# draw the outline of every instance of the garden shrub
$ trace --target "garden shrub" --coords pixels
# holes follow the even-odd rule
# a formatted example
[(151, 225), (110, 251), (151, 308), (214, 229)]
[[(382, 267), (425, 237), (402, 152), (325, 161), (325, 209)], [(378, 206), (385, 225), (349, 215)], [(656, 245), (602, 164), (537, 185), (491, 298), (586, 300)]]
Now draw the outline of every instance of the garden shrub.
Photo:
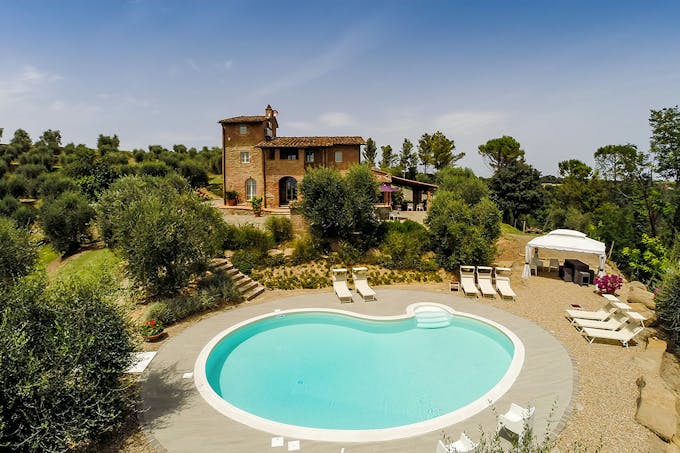
[(244, 249), (254, 249), (265, 252), (274, 246), (274, 241), (271, 235), (257, 227), (251, 224), (245, 224), (240, 226), (232, 227), (231, 228), (227, 238), (232, 242), (226, 244), (226, 248), (231, 250)]
[(95, 215), (94, 209), (90, 207), (85, 196), (77, 192), (66, 192), (55, 199), (46, 199), (39, 211), (40, 221), (45, 234), (52, 244), (54, 248), (64, 254), (71, 253), (78, 249), (81, 243), (89, 237), (88, 232), (89, 225)]
[(17, 167), (14, 174), (19, 174), (24, 176), (28, 179), (36, 179), (40, 175), (48, 171), (44, 165), (40, 164), (25, 164)]
[(7, 179), (7, 192), (16, 198), (20, 198), (25, 197), (31, 195), (34, 188), (35, 184), (23, 175), (21, 174), (14, 174)]
[(37, 210), (34, 208), (29, 206), (25, 206), (21, 205), (11, 216), (11, 217), (20, 228), (30, 229), (34, 222), (37, 217)]
[(105, 153), (104, 153), (101, 159), (102, 162), (109, 166), (120, 165), (128, 165), (128, 158), (129, 154), (125, 152), (117, 151), (110, 151)]
[(347, 266), (351, 266), (355, 264), (361, 260), (363, 253), (359, 248), (355, 247), (352, 243), (345, 241), (340, 241), (338, 248), (338, 253), (339, 257)]
[(265, 228), (271, 235), (276, 243), (280, 243), (285, 242), (291, 239), (293, 234), (293, 229), (291, 220), (287, 217), (275, 215), (268, 215), (264, 223)]
[(85, 449), (102, 436), (118, 429), (125, 414), (133, 408), (132, 393), (122, 376), (131, 363), (134, 346), (130, 330), (123, 315), (113, 302), (114, 288), (110, 286), (111, 279), (63, 280), (48, 286), (42, 279), (28, 278), (19, 281), (9, 290), (0, 292), (0, 369), (0, 445), (11, 451), (49, 452)]
[(206, 170), (199, 164), (191, 160), (187, 160), (179, 163), (179, 172), (181, 176), (185, 178), (192, 187), (203, 187), (208, 185), (209, 179)]
[(656, 311), (659, 317), (660, 324), (669, 335), (672, 342), (676, 349), (680, 344), (680, 266), (676, 265), (669, 269), (665, 274), (660, 288), (655, 298), (656, 304)]
[(247, 275), (251, 275), (253, 269), (267, 264), (268, 258), (266, 251), (253, 248), (249, 248), (247, 249), (240, 249), (235, 251), (231, 258), (232, 264), (241, 272)]
[(138, 171), (138, 175), (143, 176), (155, 176), (160, 177), (168, 175), (172, 170), (168, 165), (161, 161), (144, 161), (137, 167)]
[(30, 273), (35, 265), (37, 258), (37, 248), (31, 243), (29, 233), (23, 229), (17, 228), (12, 220), (0, 217), (0, 252), (0, 285), (6, 284)]
[(13, 215), (15, 211), (19, 208), (20, 204), (16, 198), (11, 195), (7, 194), (0, 201), (0, 215), (3, 216), (9, 217)]
[(45, 198), (48, 197), (56, 197), (67, 191), (78, 191), (78, 185), (72, 179), (57, 173), (46, 173), (38, 176), (37, 191), (39, 195)]
[(651, 237), (646, 234), (643, 234), (639, 244), (639, 248), (625, 247), (622, 251), (622, 255), (627, 261), (632, 279), (637, 279), (653, 287), (659, 283), (670, 266), (669, 252), (658, 237)]
[(204, 290), (212, 297), (230, 302), (238, 302), (240, 299), (240, 294), (234, 285), (229, 275), (223, 269), (216, 269), (212, 274), (201, 279), (198, 285), (199, 289)]
[(134, 160), (138, 163), (144, 162), (146, 160), (148, 156), (146, 151), (139, 149), (135, 149), (137, 150), (133, 150), (133, 156)]
[(396, 269), (419, 269), (422, 261), (421, 257), (425, 252), (429, 250), (429, 234), (426, 228), (418, 223), (407, 219), (403, 222), (387, 222), (387, 232), (380, 248), (385, 258), (382, 262), (386, 267)]
[[(191, 294), (187, 295), (182, 295), (161, 300), (153, 303), (147, 309), (145, 316), (145, 320), (149, 320), (154, 319), (168, 325), (178, 322), (194, 314), (210, 310), (218, 306), (225, 301), (237, 302), (239, 297), (234, 291), (233, 284), (229, 290), (224, 279), (220, 279), (205, 283), (206, 286)], [(231, 298), (224, 297), (225, 294), (230, 295)]]
[(309, 234), (293, 241), (293, 251), (291, 257), (292, 264), (299, 264), (312, 261), (318, 259), (320, 256), (320, 252), (318, 244), (316, 244), (314, 240)]

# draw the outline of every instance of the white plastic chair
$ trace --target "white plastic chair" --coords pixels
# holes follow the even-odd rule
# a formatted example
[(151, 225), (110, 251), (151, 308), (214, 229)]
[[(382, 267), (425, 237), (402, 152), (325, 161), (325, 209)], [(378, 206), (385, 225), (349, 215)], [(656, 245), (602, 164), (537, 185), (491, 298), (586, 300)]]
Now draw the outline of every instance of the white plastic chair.
[(436, 453), (461, 453), (472, 452), (476, 449), (479, 444), (474, 442), (465, 432), (462, 432), (460, 437), (457, 441), (450, 443), (447, 445), (441, 440), (438, 441), (438, 444), (436, 449)]
[(472, 439), (464, 432), (462, 432), (460, 438), (448, 446), (455, 452), (462, 453), (467, 452), (471, 452), (475, 450), (479, 444), (472, 441)]
[(527, 429), (532, 429), (535, 412), (535, 407), (524, 408), (512, 402), (510, 408), (505, 414), (499, 416), (497, 431), (498, 432), (504, 428), (518, 435), (519, 440), (522, 439)]

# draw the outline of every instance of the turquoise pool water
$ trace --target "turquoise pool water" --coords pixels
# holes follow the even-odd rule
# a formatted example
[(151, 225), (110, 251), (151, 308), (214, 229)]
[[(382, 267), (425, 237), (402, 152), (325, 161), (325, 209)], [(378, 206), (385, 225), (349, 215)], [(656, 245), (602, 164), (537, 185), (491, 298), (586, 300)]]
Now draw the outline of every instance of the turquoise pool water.
[(418, 328), (415, 318), (392, 321), (374, 321), (329, 313), (293, 313), (278, 317), (267, 318), (242, 327), (221, 340), (211, 351), (206, 362), (206, 377), (213, 390), (231, 405), (260, 417), (282, 423), (306, 427), (343, 430), (363, 430), (395, 427), (424, 421), (449, 413), (478, 399), (494, 387), (505, 374), (513, 358), (514, 348), (512, 341), (497, 329), (483, 322), (460, 316), (452, 316), (450, 326), (433, 329)]

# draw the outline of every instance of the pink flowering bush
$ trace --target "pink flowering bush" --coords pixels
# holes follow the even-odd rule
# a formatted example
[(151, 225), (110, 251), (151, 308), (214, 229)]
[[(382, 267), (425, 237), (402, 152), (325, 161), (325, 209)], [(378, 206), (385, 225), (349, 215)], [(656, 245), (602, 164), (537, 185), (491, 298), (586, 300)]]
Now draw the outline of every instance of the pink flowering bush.
[(601, 277), (595, 277), (594, 282), (599, 290), (603, 293), (609, 294), (613, 294), (622, 287), (623, 280), (620, 276), (613, 274), (606, 274)]

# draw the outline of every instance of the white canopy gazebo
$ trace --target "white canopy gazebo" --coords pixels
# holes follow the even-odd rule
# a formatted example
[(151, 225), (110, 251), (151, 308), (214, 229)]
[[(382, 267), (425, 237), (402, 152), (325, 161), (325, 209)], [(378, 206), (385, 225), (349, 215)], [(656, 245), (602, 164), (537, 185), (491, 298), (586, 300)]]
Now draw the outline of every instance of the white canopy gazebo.
[(599, 258), (599, 262), (598, 275), (603, 275), (606, 257), (605, 245), (604, 243), (587, 237), (587, 235), (578, 231), (565, 229), (557, 229), (543, 236), (535, 238), (527, 243), (525, 250), (525, 261), (522, 276), (524, 278), (529, 278), (531, 273), (530, 264), (534, 250), (539, 248), (582, 253), (597, 254)]

